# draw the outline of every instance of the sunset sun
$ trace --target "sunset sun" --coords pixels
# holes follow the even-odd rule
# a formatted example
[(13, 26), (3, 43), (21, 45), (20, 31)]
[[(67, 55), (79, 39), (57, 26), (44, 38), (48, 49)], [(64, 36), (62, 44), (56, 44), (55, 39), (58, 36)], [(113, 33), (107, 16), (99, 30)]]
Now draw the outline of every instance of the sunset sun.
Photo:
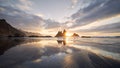
[(67, 32), (66, 35), (66, 37), (69, 37), (73, 35), (69, 32)]

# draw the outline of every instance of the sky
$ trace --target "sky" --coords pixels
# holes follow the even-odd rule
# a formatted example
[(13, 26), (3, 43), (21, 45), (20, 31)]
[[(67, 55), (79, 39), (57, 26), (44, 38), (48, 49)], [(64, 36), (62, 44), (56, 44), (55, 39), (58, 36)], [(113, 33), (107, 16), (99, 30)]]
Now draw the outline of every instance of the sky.
[(14, 27), (21, 30), (32, 32), (36, 32), (40, 33), (44, 35), (50, 35), (55, 36), (56, 32), (60, 30), (66, 29), (69, 34), (76, 33), (77, 33), (80, 35), (100, 36), (120, 36), (120, 0), (0, 0), (0, 19), (6, 19), (6, 21)]

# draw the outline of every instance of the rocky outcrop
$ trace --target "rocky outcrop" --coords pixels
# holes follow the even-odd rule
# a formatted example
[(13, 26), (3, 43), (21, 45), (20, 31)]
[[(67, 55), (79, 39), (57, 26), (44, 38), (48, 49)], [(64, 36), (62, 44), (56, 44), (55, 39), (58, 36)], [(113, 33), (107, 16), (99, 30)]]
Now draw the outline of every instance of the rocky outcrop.
[(21, 31), (13, 27), (9, 24), (7, 23), (5, 19), (0, 19), (0, 37), (8, 36), (6, 37), (10, 36), (8, 37), (14, 36), (18, 37), (25, 36), (24, 32)]
[(62, 31), (58, 31), (58, 32), (55, 37), (63, 37), (63, 35)]
[(18, 37), (29, 36), (27, 37), (32, 36), (34, 36), (37, 37), (42, 35), (40, 33), (36, 33), (30, 32), (19, 30), (15, 28), (9, 24), (7, 22), (5, 19), (0, 19), (0, 37)]
[(71, 36), (74, 37), (78, 37), (80, 36), (76, 33), (75, 33)]
[(62, 31), (58, 31), (58, 32), (55, 37), (66, 37), (66, 30), (64, 29), (63, 33)]
[(66, 37), (67, 30), (66, 32), (65, 28), (63, 32), (63, 37)]
[[(58, 31), (58, 32), (55, 37), (66, 37), (67, 30), (66, 32), (65, 28), (62, 33), (62, 31)], [(75, 33), (70, 37), (78, 37), (80, 36), (76, 33)]]
[(91, 36), (81, 36), (81, 38), (91, 38)]

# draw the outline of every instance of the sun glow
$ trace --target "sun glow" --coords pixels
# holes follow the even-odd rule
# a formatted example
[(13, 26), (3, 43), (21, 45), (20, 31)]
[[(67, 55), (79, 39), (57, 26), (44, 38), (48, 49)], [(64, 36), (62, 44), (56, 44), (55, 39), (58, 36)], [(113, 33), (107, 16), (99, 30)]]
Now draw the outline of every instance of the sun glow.
[(68, 32), (66, 34), (67, 38), (68, 37), (72, 36), (72, 34)]

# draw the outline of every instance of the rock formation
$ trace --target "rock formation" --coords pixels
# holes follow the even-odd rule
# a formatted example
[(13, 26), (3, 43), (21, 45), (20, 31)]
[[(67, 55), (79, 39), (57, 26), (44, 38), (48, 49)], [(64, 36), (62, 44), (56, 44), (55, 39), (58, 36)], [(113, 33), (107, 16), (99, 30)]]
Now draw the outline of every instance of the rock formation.
[(55, 37), (63, 37), (63, 35), (62, 31), (58, 31), (58, 32)]
[(66, 37), (66, 32), (68, 32), (64, 29), (63, 33), (63, 37)]
[(75, 33), (71, 36), (74, 37), (78, 37), (80, 36), (76, 33)]
[(58, 32), (55, 37), (66, 37), (66, 30), (64, 29), (63, 33), (62, 31), (58, 31)]
[(9, 24), (7, 23), (5, 19), (0, 19), (0, 37), (9, 36), (9, 37), (14, 36), (18, 37), (23, 36), (25, 36), (24, 32), (21, 31), (13, 27)]
[[(65, 28), (62, 33), (62, 31), (58, 31), (58, 32), (55, 37), (66, 37), (67, 30), (66, 32)], [(78, 37), (80, 36), (76, 33), (75, 33), (70, 37)]]
[(0, 37), (18, 37), (29, 36), (27, 37), (32, 36), (34, 36), (37, 37), (42, 35), (40, 33), (36, 33), (30, 32), (19, 30), (15, 28), (9, 24), (7, 22), (5, 19), (0, 19)]

